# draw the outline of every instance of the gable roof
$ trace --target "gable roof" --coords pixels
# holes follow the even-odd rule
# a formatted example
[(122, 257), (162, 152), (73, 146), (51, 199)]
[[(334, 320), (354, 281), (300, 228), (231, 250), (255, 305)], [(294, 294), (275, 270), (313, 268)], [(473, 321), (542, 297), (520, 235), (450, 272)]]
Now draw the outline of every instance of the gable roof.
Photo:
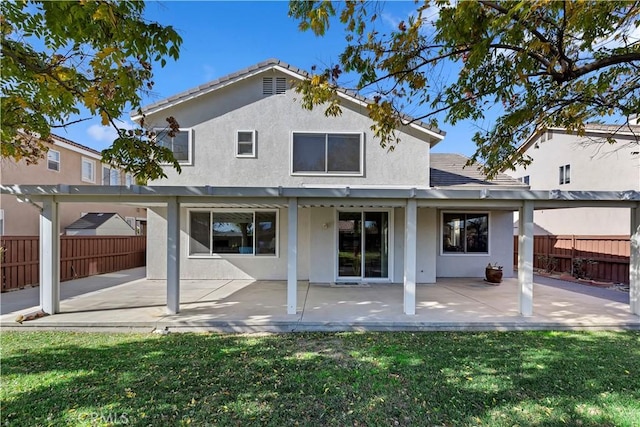
[[(589, 123), (585, 123), (585, 133), (595, 133), (600, 134), (604, 137), (614, 137), (618, 135), (625, 136), (633, 136), (638, 137), (640, 134), (640, 125), (634, 124), (611, 124)], [(516, 149), (520, 152), (524, 152), (530, 148), (537, 140), (538, 136), (547, 131), (558, 132), (569, 134), (575, 134), (575, 132), (569, 132), (567, 129), (559, 127), (552, 127), (548, 128), (538, 128)]]
[(122, 221), (127, 222), (117, 213), (88, 213), (82, 217), (69, 225), (64, 229), (86, 229), (86, 230), (99, 228), (102, 225), (115, 216), (119, 217)]
[[(300, 80), (308, 79), (312, 75), (301, 69), (293, 66), (280, 60), (272, 58), (219, 78), (169, 97), (146, 106), (142, 107), (143, 114), (153, 114), (187, 101), (204, 95), (271, 69), (275, 69)], [(445, 132), (439, 129), (432, 127), (421, 121), (413, 119), (408, 116), (402, 116), (405, 119), (412, 122), (409, 126), (426, 133), (438, 140), (442, 140), (445, 136)], [(366, 105), (373, 102), (354, 92), (342, 88), (338, 88), (338, 95), (352, 102), (362, 105)], [(136, 114), (132, 114), (132, 120), (137, 120), (141, 117)]]
[(430, 187), (472, 186), (492, 186), (528, 188), (529, 186), (521, 182), (500, 172), (493, 180), (487, 180), (479, 168), (479, 166), (465, 166), (469, 158), (458, 154), (430, 153)]

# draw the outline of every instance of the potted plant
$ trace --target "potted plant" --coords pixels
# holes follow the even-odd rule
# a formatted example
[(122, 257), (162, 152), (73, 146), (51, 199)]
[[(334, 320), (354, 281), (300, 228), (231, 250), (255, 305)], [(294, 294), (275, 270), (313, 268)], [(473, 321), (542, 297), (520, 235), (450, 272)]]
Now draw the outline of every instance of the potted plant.
[(485, 270), (485, 278), (487, 282), (497, 284), (501, 283), (503, 274), (503, 266), (497, 264), (497, 263), (493, 264), (489, 263)]

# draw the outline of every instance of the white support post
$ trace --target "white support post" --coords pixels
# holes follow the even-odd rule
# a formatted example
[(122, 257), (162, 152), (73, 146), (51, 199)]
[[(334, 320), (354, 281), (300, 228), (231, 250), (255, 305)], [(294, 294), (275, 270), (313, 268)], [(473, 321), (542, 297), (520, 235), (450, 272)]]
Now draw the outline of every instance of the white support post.
[(180, 204), (177, 197), (171, 197), (167, 203), (167, 255), (166, 259), (167, 267), (167, 312), (170, 314), (177, 314), (180, 310)]
[(40, 214), (40, 259), (39, 264), (40, 286), (40, 305), (42, 310), (47, 313), (52, 315), (60, 311), (60, 258), (59, 249), (60, 245), (58, 209), (58, 204), (53, 198), (49, 198), (43, 202), (43, 208)]
[(631, 313), (640, 316), (640, 207), (631, 208), (631, 215), (630, 264), (630, 305)]
[(518, 262), (518, 280), (519, 290), (518, 294), (519, 304), (519, 311), (522, 316), (529, 316), (533, 315), (533, 253), (534, 231), (533, 212), (534, 214), (534, 203), (531, 201), (524, 201), (519, 213), (519, 239)]
[(417, 259), (417, 201), (414, 199), (408, 199), (405, 214), (405, 244), (404, 277), (404, 313), (408, 315), (415, 315), (416, 305), (416, 281)]
[(297, 314), (297, 256), (298, 250), (297, 246), (298, 242), (298, 203), (297, 198), (289, 198), (288, 203), (288, 240), (287, 263), (288, 270), (287, 275), (287, 314)]

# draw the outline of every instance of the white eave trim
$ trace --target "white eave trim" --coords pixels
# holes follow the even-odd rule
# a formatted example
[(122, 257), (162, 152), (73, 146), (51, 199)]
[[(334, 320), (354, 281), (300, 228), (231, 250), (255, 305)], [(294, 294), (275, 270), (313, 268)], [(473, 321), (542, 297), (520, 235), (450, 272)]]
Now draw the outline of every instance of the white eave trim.
[[(444, 139), (445, 135), (433, 131), (429, 129), (414, 122), (411, 122), (408, 126), (414, 129), (422, 132), (438, 140), (438, 142)], [(346, 99), (358, 105), (366, 108), (369, 104), (365, 101), (357, 98), (342, 91), (338, 90), (337, 93), (339, 97)]]
[[(197, 91), (186, 94), (182, 97), (162, 105), (157, 106), (144, 112), (145, 115), (150, 115), (155, 114), (161, 111), (181, 104), (185, 102), (199, 97), (218, 90), (230, 85), (247, 79), (266, 72), (270, 70), (276, 70), (295, 78), (299, 80), (305, 79), (305, 77), (284, 67), (277, 65), (270, 66), (272, 67), (253, 70), (242, 75)], [(140, 120), (141, 115), (136, 114), (135, 116), (131, 116), (131, 120), (136, 121)]]
[[(276, 70), (299, 80), (305, 80), (307, 77), (280, 65), (273, 65), (266, 68), (253, 70), (247, 73), (204, 89), (185, 94), (184, 96), (180, 98), (162, 105), (157, 106), (144, 112), (145, 116), (155, 114), (163, 110), (176, 106), (185, 102), (217, 90), (240, 81), (247, 79), (266, 72), (270, 70)], [(425, 127), (415, 123), (409, 123), (410, 127), (424, 133), (437, 140), (436, 143), (444, 139), (445, 135), (433, 131)], [(337, 90), (337, 95), (340, 97), (363, 107), (367, 107), (368, 103), (341, 90)], [(142, 116), (138, 114), (131, 116), (131, 120), (136, 122), (140, 120)]]
[(506, 201), (520, 202), (531, 201), (535, 203), (535, 209), (589, 206), (640, 208), (640, 191), (562, 191), (558, 190), (544, 191), (493, 189), (405, 189), (336, 187), (330, 188), (276, 187), (221, 187), (199, 186), (139, 186), (53, 185), (10, 185), (0, 185), (0, 193), (9, 194), (36, 201), (53, 197), (60, 202), (112, 200), (122, 203), (162, 202), (174, 197), (180, 197), (184, 203), (213, 203), (223, 201), (272, 203), (290, 198), (327, 199), (340, 200), (346, 203), (362, 203), (374, 199), (415, 199), (437, 203), (443, 201), (449, 204), (456, 202), (492, 205), (499, 205)]
[(67, 143), (57, 138), (53, 134), (52, 138), (54, 139), (54, 145), (74, 152), (79, 153), (87, 157), (98, 160), (101, 160), (101, 156), (95, 153)]

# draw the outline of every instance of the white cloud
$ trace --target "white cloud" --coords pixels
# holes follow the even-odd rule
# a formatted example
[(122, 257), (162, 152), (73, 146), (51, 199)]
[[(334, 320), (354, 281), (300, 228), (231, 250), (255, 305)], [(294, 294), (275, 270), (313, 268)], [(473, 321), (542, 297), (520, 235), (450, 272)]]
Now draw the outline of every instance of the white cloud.
[(390, 27), (394, 29), (396, 31), (402, 19), (396, 16), (394, 16), (388, 13), (382, 13), (381, 16), (382, 21)]
[(216, 75), (216, 71), (214, 67), (204, 63), (203, 68), (205, 81), (209, 81), (213, 80)]
[[(594, 48), (601, 48), (612, 49), (622, 47), (626, 44), (632, 44), (640, 41), (640, 25), (636, 25), (633, 22), (622, 28), (619, 28), (614, 31), (608, 36), (594, 41)], [(624, 40), (622, 36), (626, 34), (626, 40)]]
[[(111, 126), (103, 126), (99, 124), (92, 124), (87, 130), (87, 134), (96, 142), (106, 143), (111, 144), (118, 136), (116, 129)], [(115, 121), (116, 125), (120, 128), (129, 129), (133, 129), (135, 126), (135, 124), (128, 120), (126, 121)]]

